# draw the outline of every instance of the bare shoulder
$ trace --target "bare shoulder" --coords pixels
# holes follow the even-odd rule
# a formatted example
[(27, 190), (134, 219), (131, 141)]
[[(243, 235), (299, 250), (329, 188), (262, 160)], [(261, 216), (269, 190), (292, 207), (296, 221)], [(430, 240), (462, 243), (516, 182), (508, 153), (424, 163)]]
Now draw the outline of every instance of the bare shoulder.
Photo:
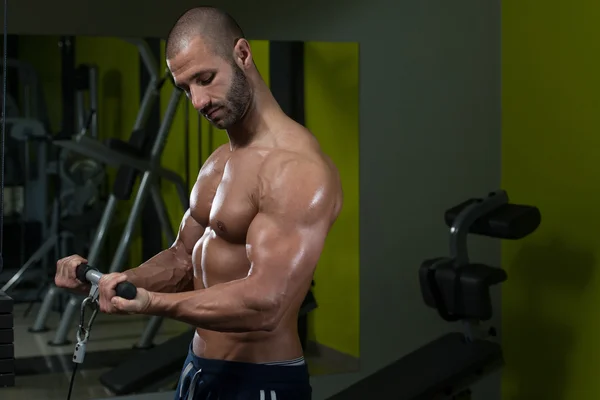
[(342, 189), (337, 168), (331, 160), (316, 147), (312, 146), (301, 146), (299, 150), (281, 149), (275, 149), (269, 153), (262, 164), (259, 174), (260, 208), (282, 213), (294, 213), (310, 218), (311, 215), (317, 218), (335, 220), (342, 206)]
[(230, 150), (229, 146), (225, 144), (220, 146), (211, 153), (200, 169), (191, 194), (191, 202), (194, 203), (200, 192), (205, 190), (205, 185), (210, 184), (214, 177), (221, 175), (224, 169), (226, 163), (230, 156)]
[(198, 178), (205, 176), (212, 173), (221, 171), (229, 158), (231, 154), (229, 144), (223, 144), (215, 149), (209, 156), (201, 167)]

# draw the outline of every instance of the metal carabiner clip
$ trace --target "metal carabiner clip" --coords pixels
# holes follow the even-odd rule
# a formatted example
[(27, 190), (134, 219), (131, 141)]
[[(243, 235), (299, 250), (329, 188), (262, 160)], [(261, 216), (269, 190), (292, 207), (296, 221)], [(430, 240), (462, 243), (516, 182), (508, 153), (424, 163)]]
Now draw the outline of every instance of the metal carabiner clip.
[[(80, 320), (79, 327), (76, 334), (77, 342), (73, 356), (73, 362), (80, 364), (83, 362), (85, 355), (87, 343), (92, 325), (97, 314), (99, 307), (96, 299), (90, 296), (83, 300), (81, 307)], [(85, 323), (85, 310), (88, 305), (92, 305), (93, 311), (89, 321), (88, 322), (86, 327)]]
[[(78, 342), (87, 341), (92, 326), (98, 312), (99, 308), (97, 301), (91, 297), (86, 297), (83, 301), (81, 305), (80, 320), (79, 328), (77, 332), (77, 338)], [(91, 316), (86, 327), (85, 322), (85, 310), (88, 305), (90, 305), (93, 311)]]

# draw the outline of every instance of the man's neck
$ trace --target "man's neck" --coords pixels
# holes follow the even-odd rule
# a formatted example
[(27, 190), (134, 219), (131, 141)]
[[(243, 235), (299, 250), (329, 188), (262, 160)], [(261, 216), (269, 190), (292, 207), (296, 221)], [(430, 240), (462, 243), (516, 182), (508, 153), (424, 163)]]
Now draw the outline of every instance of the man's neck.
[(255, 90), (247, 109), (239, 122), (227, 130), (231, 148), (233, 150), (241, 147), (245, 147), (256, 141), (270, 132), (270, 128), (275, 121), (281, 116), (282, 111), (266, 85), (258, 85)]

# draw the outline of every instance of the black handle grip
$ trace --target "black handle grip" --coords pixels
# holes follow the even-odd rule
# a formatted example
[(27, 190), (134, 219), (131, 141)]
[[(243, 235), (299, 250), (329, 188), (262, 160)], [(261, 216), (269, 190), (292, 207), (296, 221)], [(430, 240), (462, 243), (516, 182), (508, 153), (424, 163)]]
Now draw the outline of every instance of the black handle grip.
[(119, 283), (116, 287), (116, 292), (117, 296), (124, 298), (128, 300), (132, 300), (136, 297), (137, 293), (137, 288), (131, 283), (126, 281)]
[[(134, 299), (137, 294), (137, 289), (132, 283), (128, 282), (122, 282), (117, 285), (115, 289), (117, 296), (130, 300)], [(89, 281), (86, 277), (87, 272), (90, 270), (97, 270), (96, 268), (92, 267), (87, 264), (79, 264), (76, 269), (76, 276), (78, 280), (84, 283), (89, 283)]]
[(89, 283), (89, 282), (86, 277), (87, 272), (92, 269), (96, 269), (94, 268), (93, 268), (87, 264), (81, 264), (77, 266), (76, 271), (76, 276), (79, 281), (83, 283)]

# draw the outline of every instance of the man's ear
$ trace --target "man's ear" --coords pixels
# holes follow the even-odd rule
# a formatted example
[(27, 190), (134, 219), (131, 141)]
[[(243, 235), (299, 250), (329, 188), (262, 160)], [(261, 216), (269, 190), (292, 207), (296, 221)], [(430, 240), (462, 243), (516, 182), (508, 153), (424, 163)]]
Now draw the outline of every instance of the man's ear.
[(237, 65), (243, 70), (249, 68), (253, 63), (251, 50), (249, 42), (245, 39), (241, 38), (236, 43), (234, 49), (234, 58)]

